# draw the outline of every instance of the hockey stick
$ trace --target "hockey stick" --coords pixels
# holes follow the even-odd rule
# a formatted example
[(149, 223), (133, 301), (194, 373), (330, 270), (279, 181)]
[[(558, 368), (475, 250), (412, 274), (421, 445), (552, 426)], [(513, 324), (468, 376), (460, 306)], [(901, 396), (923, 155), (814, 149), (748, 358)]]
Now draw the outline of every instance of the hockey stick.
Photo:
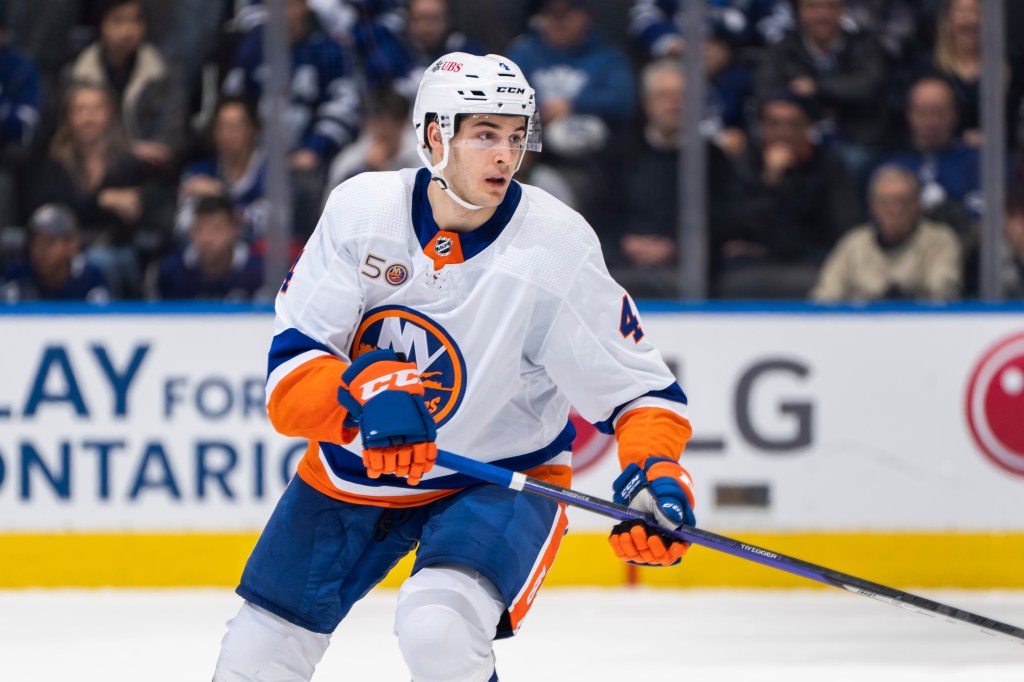
[[(823, 583), (929, 616), (940, 616), (951, 622), (973, 626), (988, 634), (1001, 635), (1024, 645), (1024, 628), (1018, 627), (863, 579), (690, 526), (684, 526), (675, 531), (660, 528), (668, 534), (681, 540), (706, 547), (812, 580)], [(639, 519), (658, 527), (652, 517), (618, 504), (500, 468), (494, 465), (477, 461), (446, 451), (438, 450), (437, 465), (468, 476), (514, 490), (527, 492), (623, 521)]]

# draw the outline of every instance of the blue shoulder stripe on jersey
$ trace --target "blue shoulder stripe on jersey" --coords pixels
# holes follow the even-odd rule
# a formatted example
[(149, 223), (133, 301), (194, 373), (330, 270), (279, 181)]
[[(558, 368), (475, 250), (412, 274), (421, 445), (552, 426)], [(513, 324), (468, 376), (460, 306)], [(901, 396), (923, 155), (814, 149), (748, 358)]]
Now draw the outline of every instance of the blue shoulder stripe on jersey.
[[(375, 479), (368, 479), (361, 455), (334, 443), (318, 442), (333, 473), (340, 478), (353, 483), (370, 487), (380, 487), (385, 486), (406, 488), (412, 490), (443, 490), (465, 488), (479, 483), (479, 480), (462, 474), (454, 474), (422, 481), (416, 486), (410, 486), (404, 478), (388, 475)], [(543, 448), (524, 454), (498, 460), (492, 463), (509, 471), (524, 471), (544, 464), (562, 452), (571, 448), (576, 432), (570, 421), (552, 442)]]
[[(503, 200), (490, 219), (478, 228), (468, 232), (460, 233), (459, 240), (463, 256), (467, 260), (480, 253), (488, 246), (495, 241), (512, 217), (520, 202), (522, 195), (522, 189), (518, 182), (512, 180)], [(434, 219), (427, 194), (427, 189), (431, 180), (430, 173), (425, 167), (417, 172), (414, 185), (412, 204), (412, 221), (421, 248), (425, 248), (434, 238), (440, 230)]]
[(332, 352), (325, 346), (292, 327), (274, 336), (269, 352), (267, 376), (268, 378), (278, 366), (303, 353), (312, 350), (320, 350), (328, 353)]
[[(649, 392), (639, 397), (655, 397), (670, 401), (684, 404), (688, 404), (687, 397), (677, 382), (674, 382), (664, 389)], [(595, 423), (596, 428), (601, 432), (610, 435), (614, 433), (613, 423), (617, 417), (624, 408), (632, 400), (615, 408), (608, 419)]]

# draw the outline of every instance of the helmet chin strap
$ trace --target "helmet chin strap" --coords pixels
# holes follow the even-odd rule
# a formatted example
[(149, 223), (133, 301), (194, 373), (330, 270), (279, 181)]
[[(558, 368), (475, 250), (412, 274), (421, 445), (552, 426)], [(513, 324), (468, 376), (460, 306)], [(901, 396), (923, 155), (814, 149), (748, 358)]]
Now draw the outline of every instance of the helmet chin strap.
[(423, 146), (419, 146), (417, 150), (419, 155), (431, 174), (432, 181), (437, 182), (441, 188), (455, 203), (468, 210), (479, 210), (485, 207), (476, 205), (464, 200), (453, 192), (443, 174), (443, 170), (447, 166), (449, 153), (449, 146), (447, 137), (442, 135), (443, 149), (442, 159), (438, 164), (432, 165)]

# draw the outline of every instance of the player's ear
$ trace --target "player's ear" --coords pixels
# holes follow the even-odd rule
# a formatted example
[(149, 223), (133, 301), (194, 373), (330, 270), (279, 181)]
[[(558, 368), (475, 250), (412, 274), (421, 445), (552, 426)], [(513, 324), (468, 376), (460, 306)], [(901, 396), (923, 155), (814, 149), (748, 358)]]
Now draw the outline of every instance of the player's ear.
[(440, 152), (443, 148), (443, 143), (440, 126), (438, 122), (435, 120), (429, 123), (427, 129), (427, 138), (432, 153), (435, 149)]

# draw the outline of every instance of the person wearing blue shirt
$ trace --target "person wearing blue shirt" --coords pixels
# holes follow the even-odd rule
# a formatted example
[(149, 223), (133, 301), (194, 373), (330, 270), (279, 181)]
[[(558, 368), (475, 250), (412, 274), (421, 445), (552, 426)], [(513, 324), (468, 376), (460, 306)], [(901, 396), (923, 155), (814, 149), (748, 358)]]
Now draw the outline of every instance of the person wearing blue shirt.
[(0, 5), (0, 227), (16, 223), (19, 213), (16, 209), (18, 193), (16, 180), (21, 166), (27, 159), (27, 152), (33, 141), (39, 119), (40, 97), (40, 79), (37, 66), (33, 60), (8, 45), (4, 28), (6, 23), (3, 13), (4, 8)]
[(28, 224), (29, 242), (27, 259), (11, 265), (0, 279), (0, 299), (9, 303), (43, 300), (58, 301), (85, 301), (93, 303), (105, 303), (111, 298), (105, 278), (99, 268), (88, 262), (82, 253), (77, 220), (69, 208), (59, 204), (45, 204), (34, 212)]
[(210, 135), (213, 153), (186, 166), (180, 183), (176, 230), (180, 236), (186, 234), (192, 221), (194, 204), (200, 197), (215, 194), (225, 194), (230, 197), (236, 208), (242, 215), (245, 239), (251, 243), (263, 237), (270, 210), (269, 203), (265, 196), (266, 155), (260, 143), (260, 121), (255, 105), (251, 100), (239, 97), (224, 97), (217, 103), (210, 128)]
[[(685, 23), (685, 12), (682, 0), (634, 0), (630, 13), (629, 32), (648, 58), (667, 57), (678, 57), (682, 55), (684, 42), (682, 34)], [(788, 23), (787, 8), (775, 0), (707, 0), (708, 19), (714, 30), (728, 34), (731, 43), (744, 46), (766, 42), (766, 33), (777, 27), (780, 23)]]
[[(291, 99), (287, 116), (292, 126), (292, 152), (289, 160), (291, 167), (306, 170), (328, 161), (344, 146), (355, 138), (359, 125), (359, 91), (352, 73), (352, 65), (339, 44), (322, 32), (314, 28), (306, 0), (289, 0), (286, 4), (287, 33), (291, 49)], [(262, 96), (265, 76), (262, 31), (261, 24), (248, 32), (242, 39), (235, 53), (233, 68), (227, 74), (223, 88), (225, 94), (235, 96), (246, 95), (257, 100)]]
[(593, 23), (593, 17), (582, 0), (540, 0), (533, 21), (536, 30), (519, 38), (508, 48), (507, 57), (519, 65), (536, 89), (541, 118), (545, 128), (545, 149), (564, 157), (577, 158), (603, 150), (611, 137), (624, 134), (626, 127), (636, 114), (636, 86), (632, 68), (626, 55), (607, 41)]
[[(355, 139), (359, 131), (360, 92), (350, 59), (340, 45), (315, 27), (307, 0), (288, 0), (285, 4), (286, 31), (290, 47), (290, 99), (285, 116), (290, 133), (288, 163), (291, 175), (293, 204), (292, 231), (298, 239), (306, 239), (316, 225), (320, 208), (320, 199), (327, 169), (332, 158)], [(243, 37), (235, 53), (234, 65), (225, 78), (222, 93), (232, 96), (244, 95), (258, 101), (262, 98), (267, 70), (264, 66), (262, 24), (258, 24)]]
[(958, 117), (955, 94), (950, 84), (943, 77), (927, 76), (916, 81), (908, 92), (905, 109), (909, 132), (909, 149), (890, 156), (882, 163), (893, 163), (906, 168), (915, 174), (921, 186), (921, 198), (926, 217), (952, 224), (962, 236), (968, 230), (971, 222), (980, 217), (983, 202), (980, 187), (980, 158), (978, 149), (967, 145), (955, 135)]
[(189, 244), (182, 250), (165, 258), (160, 264), (155, 295), (164, 300), (207, 300), (238, 301), (251, 300), (263, 284), (263, 262), (261, 257), (253, 254), (241, 238), (241, 227), (231, 200), (224, 195), (204, 196), (196, 202)]

